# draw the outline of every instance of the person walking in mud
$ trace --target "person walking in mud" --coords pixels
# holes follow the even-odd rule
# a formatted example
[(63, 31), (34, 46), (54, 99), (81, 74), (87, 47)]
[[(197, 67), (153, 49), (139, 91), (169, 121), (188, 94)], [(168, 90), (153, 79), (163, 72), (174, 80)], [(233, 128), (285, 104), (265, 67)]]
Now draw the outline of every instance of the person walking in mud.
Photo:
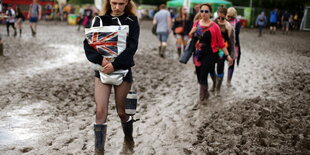
[[(218, 16), (215, 20), (215, 23), (219, 26), (221, 31), (222, 37), (225, 43), (225, 47), (226, 47), (228, 51), (230, 56), (234, 59), (234, 54), (235, 54), (234, 50), (235, 46), (234, 41), (235, 37), (234, 36), (234, 29), (231, 24), (227, 21), (226, 17), (227, 13), (227, 8), (223, 7), (225, 6), (223, 5), (219, 7), (217, 12)], [(217, 56), (217, 62), (216, 60), (217, 68), (217, 74), (210, 73), (211, 79), (212, 79), (214, 84), (212, 88), (212, 91), (217, 91), (215, 92), (219, 95), (223, 79), (224, 75), (225, 61), (224, 52), (221, 50), (219, 50)]]
[(278, 11), (276, 7), (274, 10), (270, 12), (270, 16), (269, 20), (270, 24), (270, 34), (275, 34), (277, 26), (278, 15)]
[(289, 11), (285, 11), (281, 18), (281, 22), (282, 26), (283, 34), (288, 34), (289, 28), (289, 19), (291, 15), (289, 15), (291, 14), (287, 12)]
[(171, 33), (172, 21), (171, 16), (169, 11), (166, 9), (166, 5), (165, 4), (161, 4), (159, 8), (160, 8), (160, 11), (159, 11), (154, 15), (153, 24), (157, 24), (157, 26), (156, 30), (157, 36), (160, 42), (159, 51), (159, 53), (160, 57), (164, 58), (165, 52), (167, 46), (167, 42), (170, 31)]
[(210, 4), (206, 3), (207, 4), (201, 4), (199, 13), (195, 19), (199, 20), (195, 21), (190, 34), (191, 35), (198, 38), (196, 45), (196, 50), (193, 57), (194, 62), (196, 71), (197, 78), (200, 85), (199, 102), (196, 103), (194, 109), (198, 108), (202, 101), (207, 100), (209, 96), (208, 87), (208, 74), (215, 74), (215, 64), (218, 53), (217, 53), (219, 49), (223, 50), (225, 59), (229, 60), (229, 65), (231, 65), (233, 61), (229, 54), (229, 53), (223, 40), (221, 35), (221, 31), (218, 25), (211, 20), (210, 18), (212, 14), (212, 8)]
[(256, 20), (255, 24), (258, 28), (259, 29), (259, 33), (258, 36), (261, 37), (262, 35), (262, 31), (264, 27), (267, 23), (267, 19), (264, 12), (261, 12), (260, 16), (259, 14)]
[[(85, 38), (84, 43), (84, 48), (87, 59), (91, 62), (102, 66), (101, 72), (108, 74), (120, 69), (127, 69), (129, 70), (125, 77), (123, 78), (123, 82), (119, 85), (115, 85), (103, 84), (100, 79), (100, 75), (98, 71), (95, 71), (95, 91), (96, 113), (96, 121), (94, 126), (95, 138), (95, 154), (104, 154), (104, 147), (106, 138), (107, 130), (107, 120), (109, 100), (110, 95), (112, 87), (114, 87), (116, 107), (117, 112), (120, 119), (125, 137), (124, 138), (125, 143), (131, 147), (133, 147), (134, 143), (133, 136), (132, 137), (133, 129), (133, 117), (126, 115), (125, 110), (125, 100), (128, 93), (131, 87), (133, 80), (131, 69), (134, 65), (134, 60), (133, 58), (137, 49), (139, 37), (140, 29), (138, 21), (136, 14), (136, 8), (134, 2), (131, 0), (105, 0), (103, 6), (102, 15), (100, 17), (104, 26), (119, 25), (119, 21), (123, 25), (129, 25), (129, 33), (127, 37), (127, 44), (125, 50), (121, 54), (117, 56), (113, 62), (109, 61), (105, 58), (91, 46), (90, 46)], [(94, 26), (99, 26), (99, 19), (95, 18)]]
[(16, 14), (13, 8), (9, 5), (7, 10), (5, 14), (6, 14), (7, 18), (6, 20), (7, 36), (10, 36), (10, 27), (11, 25), (14, 31), (14, 38), (17, 34), (15, 24), (15, 14)]
[(241, 27), (241, 23), (237, 17), (237, 12), (235, 8), (233, 7), (231, 7), (227, 9), (227, 19), (230, 24), (231, 24), (234, 29), (234, 37), (235, 39), (234, 44), (235, 42), (234, 49), (234, 60), (232, 65), (228, 67), (227, 78), (227, 86), (231, 87), (231, 82), (233, 75), (236, 61), (238, 66), (240, 61), (241, 56), (241, 52), (240, 41), (239, 36)]
[(177, 17), (176, 17), (172, 28), (173, 32), (174, 35), (177, 40), (176, 43), (178, 56), (180, 57), (182, 49), (182, 45), (184, 50), (185, 46), (186, 47), (188, 39), (188, 33), (190, 32), (192, 24), (192, 21), (191, 21), (189, 16), (186, 11), (186, 8), (184, 7), (179, 8), (179, 9)]
[(19, 28), (19, 34), (21, 38), (22, 32), (22, 25), (25, 20), (25, 18), (21, 11), (22, 10), (18, 7), (17, 9), (16, 18), (15, 26), (18, 30)]
[(41, 6), (38, 2), (38, 0), (33, 0), (33, 3), (31, 4), (30, 5), (28, 13), (28, 17), (30, 22), (30, 27), (32, 34), (33, 37), (35, 37), (37, 32), (37, 23), (41, 18), (42, 13), (41, 13), (42, 11)]

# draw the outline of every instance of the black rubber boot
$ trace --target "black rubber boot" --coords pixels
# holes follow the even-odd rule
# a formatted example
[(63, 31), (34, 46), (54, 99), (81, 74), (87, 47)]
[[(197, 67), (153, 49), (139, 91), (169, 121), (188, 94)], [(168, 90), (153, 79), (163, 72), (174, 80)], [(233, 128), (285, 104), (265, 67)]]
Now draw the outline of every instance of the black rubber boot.
[(215, 91), (216, 83), (217, 79), (216, 81), (216, 75), (211, 75), (211, 78), (213, 82), (213, 84), (211, 88), (211, 92), (214, 92)]
[(204, 100), (209, 98), (208, 87), (208, 85), (206, 85), (200, 84), (200, 101), (204, 101)]
[(133, 123), (134, 121), (130, 115), (129, 121), (125, 123), (122, 123), (122, 126), (125, 137), (125, 140), (129, 142), (133, 142), (133, 135), (132, 137), (133, 131)]
[(181, 55), (181, 48), (177, 48), (178, 57), (182, 56)]
[(95, 139), (95, 155), (104, 155), (104, 148), (106, 137), (107, 129), (107, 125), (101, 124), (96, 124), (94, 125)]
[(222, 83), (223, 79), (224, 78), (217, 77), (217, 80), (216, 85), (217, 83), (216, 88), (217, 94), (219, 95)]
[(20, 36), (21, 38), (22, 35), (22, 29), (19, 30)]

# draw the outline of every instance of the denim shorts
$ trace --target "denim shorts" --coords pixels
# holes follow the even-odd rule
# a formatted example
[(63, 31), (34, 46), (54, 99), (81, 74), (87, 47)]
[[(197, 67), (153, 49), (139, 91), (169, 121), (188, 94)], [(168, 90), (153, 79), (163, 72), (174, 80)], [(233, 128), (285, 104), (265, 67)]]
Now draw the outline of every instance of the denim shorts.
[(29, 21), (33, 23), (39, 22), (38, 21), (38, 17), (30, 17)]
[(167, 32), (159, 32), (158, 31), (157, 36), (160, 42), (167, 42), (169, 33)]
[(184, 35), (176, 34), (176, 37), (177, 39), (184, 38), (182, 39), (186, 41), (190, 39), (189, 38), (187, 35)]

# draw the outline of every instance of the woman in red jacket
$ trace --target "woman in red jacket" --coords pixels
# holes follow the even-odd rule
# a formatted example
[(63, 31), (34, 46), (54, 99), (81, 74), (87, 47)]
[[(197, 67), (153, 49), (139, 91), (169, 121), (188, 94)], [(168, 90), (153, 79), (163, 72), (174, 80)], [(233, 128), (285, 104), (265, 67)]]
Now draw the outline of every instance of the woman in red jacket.
[[(233, 60), (230, 56), (223, 40), (219, 26), (210, 19), (212, 12), (212, 8), (210, 4), (201, 4), (199, 14), (197, 15), (199, 20), (196, 20), (190, 33), (191, 35), (194, 34), (194, 37), (198, 37), (198, 40), (196, 44), (196, 50), (193, 58), (196, 69), (197, 78), (200, 85), (200, 101), (203, 101), (209, 97), (208, 88), (208, 74), (215, 74), (215, 64), (217, 56), (218, 49), (222, 49), (224, 51), (224, 55), (229, 62), (229, 65), (231, 65)], [(197, 104), (198, 107), (201, 104)]]

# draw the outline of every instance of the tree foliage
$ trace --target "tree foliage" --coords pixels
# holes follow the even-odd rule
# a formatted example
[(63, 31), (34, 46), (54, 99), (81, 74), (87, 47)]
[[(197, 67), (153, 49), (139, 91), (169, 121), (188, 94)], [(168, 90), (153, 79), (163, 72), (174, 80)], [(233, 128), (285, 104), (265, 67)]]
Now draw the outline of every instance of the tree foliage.
[[(285, 9), (292, 10), (303, 9), (303, 6), (307, 3), (309, 3), (309, 0), (252, 0), (252, 6), (252, 7), (259, 8), (273, 9), (274, 8)], [(234, 6), (250, 6), (250, 2), (251, 0), (228, 0), (232, 2)]]

